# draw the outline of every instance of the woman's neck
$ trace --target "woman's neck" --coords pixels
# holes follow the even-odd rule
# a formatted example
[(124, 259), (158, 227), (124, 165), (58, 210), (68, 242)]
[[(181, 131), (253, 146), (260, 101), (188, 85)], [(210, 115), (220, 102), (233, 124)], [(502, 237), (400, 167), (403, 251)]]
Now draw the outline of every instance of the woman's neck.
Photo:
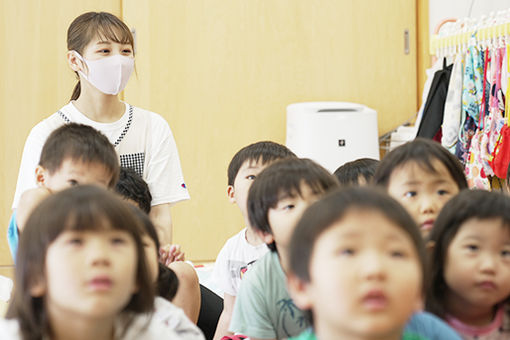
[(494, 318), (496, 308), (493, 306), (475, 306), (453, 292), (450, 291), (446, 296), (445, 300), (446, 312), (463, 323), (472, 326), (484, 326), (490, 324)]
[(92, 120), (101, 123), (111, 123), (120, 119), (125, 111), (125, 106), (116, 95), (107, 95), (94, 88), (85, 81), (81, 81), (81, 92), (79, 98), (73, 102), (74, 106), (83, 114)]

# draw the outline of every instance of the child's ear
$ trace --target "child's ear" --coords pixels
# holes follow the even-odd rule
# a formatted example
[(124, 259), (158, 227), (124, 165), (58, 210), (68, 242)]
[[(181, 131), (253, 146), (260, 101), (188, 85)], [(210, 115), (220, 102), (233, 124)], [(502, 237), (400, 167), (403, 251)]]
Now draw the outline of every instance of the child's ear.
[(302, 310), (311, 309), (313, 304), (313, 299), (308, 288), (310, 284), (305, 282), (292, 273), (287, 273), (287, 287), (290, 294), (292, 298), (294, 303)]
[(235, 196), (235, 189), (233, 185), (229, 185), (227, 188), (227, 195), (230, 202), (231, 203), (236, 203)]
[(273, 233), (270, 233), (257, 229), (255, 230), (258, 237), (266, 244), (270, 244), (274, 242), (274, 238), (272, 234)]
[(44, 186), (47, 175), (47, 170), (41, 166), (39, 165), (38, 165), (35, 170), (35, 172), (36, 182), (38, 186)]
[(81, 70), (84, 70), (84, 64), (82, 60), (80, 60), (75, 51), (68, 51), (67, 54), (67, 60), (70, 67), (73, 71), (77, 72)]
[(29, 293), (31, 297), (38, 298), (43, 297), (46, 293), (46, 284), (45, 280), (39, 278), (30, 284)]

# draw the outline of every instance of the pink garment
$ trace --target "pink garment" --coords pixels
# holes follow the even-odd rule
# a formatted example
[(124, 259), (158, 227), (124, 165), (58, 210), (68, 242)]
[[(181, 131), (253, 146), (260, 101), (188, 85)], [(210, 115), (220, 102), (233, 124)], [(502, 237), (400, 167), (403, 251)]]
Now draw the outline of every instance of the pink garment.
[(464, 340), (470, 340), (474, 339), (483, 340), (501, 340), (510, 338), (509, 317), (509, 306), (500, 306), (497, 311), (493, 321), (488, 325), (480, 327), (468, 325), (455, 318), (454, 316), (448, 315), (446, 317), (446, 322), (455, 330), (459, 333)]

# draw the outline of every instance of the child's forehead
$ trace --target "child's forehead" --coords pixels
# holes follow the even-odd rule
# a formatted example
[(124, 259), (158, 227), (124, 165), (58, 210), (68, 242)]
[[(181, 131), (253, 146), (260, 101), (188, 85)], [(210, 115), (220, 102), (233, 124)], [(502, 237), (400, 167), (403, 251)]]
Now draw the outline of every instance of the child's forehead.
[(381, 241), (391, 241), (408, 242), (412, 243), (411, 237), (404, 226), (399, 225), (397, 222), (391, 219), (381, 211), (373, 208), (354, 207), (347, 210), (344, 214), (323, 231), (323, 234), (328, 233), (325, 238), (330, 238), (334, 235), (337, 240), (365, 240), (373, 236)]

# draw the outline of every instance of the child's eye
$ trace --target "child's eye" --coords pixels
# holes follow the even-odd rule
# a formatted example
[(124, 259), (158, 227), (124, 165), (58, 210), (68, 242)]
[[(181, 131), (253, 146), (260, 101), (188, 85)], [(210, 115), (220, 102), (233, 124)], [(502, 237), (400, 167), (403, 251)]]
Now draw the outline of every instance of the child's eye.
[(128, 55), (132, 53), (132, 50), (130, 49), (125, 49), (121, 51), (123, 52), (121, 53), (127, 54), (128, 54)]
[(355, 250), (352, 248), (343, 248), (339, 250), (338, 253), (343, 256), (353, 256), (355, 254)]
[(406, 255), (403, 251), (397, 250), (392, 250), (394, 251), (390, 251), (390, 256), (394, 258), (405, 258), (406, 256)]
[(79, 184), (78, 181), (77, 181), (73, 179), (69, 180), (68, 181), (69, 185), (72, 186), (77, 186)]
[(126, 239), (122, 237), (114, 237), (111, 239), (111, 243), (114, 244), (118, 245), (123, 244), (127, 243), (126, 242)]
[(67, 242), (68, 244), (76, 246), (82, 245), (84, 243), (82, 238), (78, 237), (72, 237), (74, 238), (70, 238)]
[(470, 245), (466, 245), (465, 248), (470, 251), (473, 252), (475, 252), (480, 248), (476, 245), (472, 244)]
[(257, 177), (254, 175), (249, 175), (245, 177), (247, 178), (245, 179), (252, 180), (253, 180)]
[(442, 195), (446, 195), (450, 193), (446, 190), (438, 190), (438, 194), (442, 196)]
[(506, 258), (510, 258), (510, 250), (502, 250), (501, 253), (502, 256)]
[(414, 197), (418, 194), (417, 193), (416, 191), (409, 191), (407, 192), (406, 193), (405, 191), (404, 196), (409, 198)]
[(111, 51), (108, 49), (102, 49), (97, 52), (104, 53), (108, 53)]
[(284, 206), (283, 209), (286, 210), (291, 210), (296, 206), (292, 204), (288, 204)]

